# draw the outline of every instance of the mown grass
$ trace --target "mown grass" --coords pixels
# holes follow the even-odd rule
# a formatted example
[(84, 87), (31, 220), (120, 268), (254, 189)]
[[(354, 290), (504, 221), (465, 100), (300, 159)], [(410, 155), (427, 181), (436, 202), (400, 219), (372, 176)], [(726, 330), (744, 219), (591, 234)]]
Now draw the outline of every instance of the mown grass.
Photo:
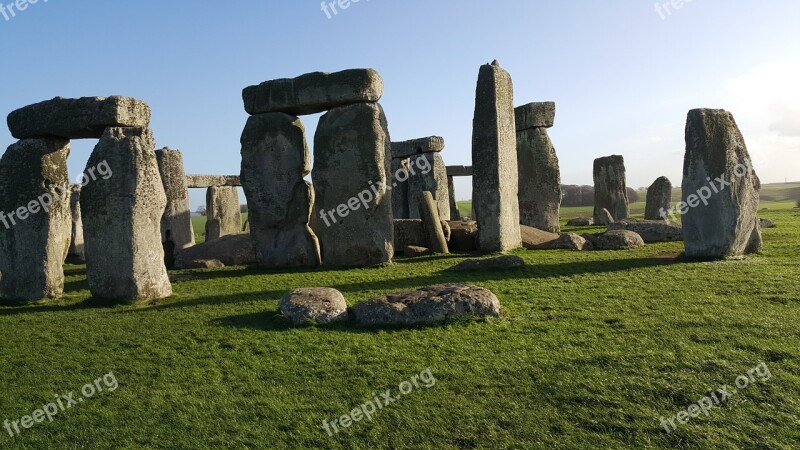
[[(16, 420), (53, 399), (113, 370), (120, 387), (114, 392), (99, 394), (12, 439), (0, 428), (0, 448), (428, 448), (432, 449), (517, 448), (795, 448), (800, 440), (800, 266), (799, 211), (782, 205), (764, 205), (779, 228), (764, 230), (764, 253), (741, 261), (693, 263), (674, 258), (683, 249), (680, 243), (659, 244), (622, 252), (515, 251), (529, 266), (508, 271), (454, 273), (447, 270), (468, 255), (401, 259), (383, 268), (267, 271), (244, 267), (170, 272), (175, 296), (148, 306), (114, 306), (89, 298), (83, 267), (68, 266), (65, 299), (33, 305), (0, 307), (0, 379), (5, 390), (0, 398), (0, 419)], [(286, 290), (307, 286), (331, 286), (343, 291), (350, 305), (380, 294), (445, 282), (472, 283), (495, 291), (506, 311), (502, 318), (413, 329), (364, 330), (348, 326), (291, 328), (278, 313), (278, 300)], [(673, 415), (762, 362), (767, 364), (773, 377), (737, 393), (727, 404), (667, 434), (658, 419)], [(436, 379), (435, 386), (414, 391), (376, 414), (372, 422), (359, 422), (330, 438), (322, 428), (322, 420), (333, 420), (387, 389), (392, 389), (428, 367)]]

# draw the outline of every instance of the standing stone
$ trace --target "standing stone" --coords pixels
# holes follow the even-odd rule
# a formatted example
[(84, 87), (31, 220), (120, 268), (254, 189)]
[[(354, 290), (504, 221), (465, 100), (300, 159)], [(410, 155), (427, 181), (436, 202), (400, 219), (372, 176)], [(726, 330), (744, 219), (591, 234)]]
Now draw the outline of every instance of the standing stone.
[(425, 191), (418, 194), (418, 200), (419, 208), (422, 218), (422, 223), (428, 242), (428, 248), (437, 253), (448, 254), (449, 252), (446, 238), (443, 232), (436, 202), (430, 192)]
[(85, 263), (85, 248), (83, 230), (83, 225), (80, 210), (80, 200), (81, 184), (76, 184), (71, 187), (70, 206), (72, 219), (71, 238), (68, 254), (68, 259), (76, 263)]
[(250, 116), (241, 137), (242, 150), (241, 179), (248, 206), (248, 219), (259, 265), (266, 268), (278, 268), (304, 266), (315, 267), (321, 264), (319, 241), (309, 225), (310, 217), (314, 201), (314, 191), (311, 184), (302, 179), (311, 171), (311, 161), (302, 121), (298, 117), (280, 113), (269, 113)]
[(595, 189), (594, 200), (594, 217), (595, 223), (602, 223), (604, 219), (601, 211), (606, 208), (615, 221), (629, 218), (629, 212), (624, 161), (623, 156), (613, 155), (606, 157), (595, 159), (593, 172)]
[(532, 128), (517, 132), (517, 149), (518, 161), (520, 222), (524, 225), (555, 233), (560, 233), (559, 213), (562, 195), (559, 162), (546, 128)]
[(510, 250), (521, 246), (518, 194), (517, 159), (514, 110), (513, 105), (513, 87), (510, 75), (495, 62), (481, 67), (476, 91), (476, 102), (473, 126), (472, 152), (473, 170), (473, 203), (479, 230), (479, 247), (481, 251), (489, 252)]
[(409, 208), (409, 218), (414, 219), (421, 218), (419, 194), (426, 191), (431, 192), (438, 210), (439, 216), (444, 220), (450, 220), (450, 205), (446, 166), (441, 154), (437, 152), (418, 155), (410, 157), (411, 174), (409, 180), (408, 196)]
[(174, 266), (175, 254), (179, 251), (195, 245), (194, 232), (190, 212), (189, 196), (187, 187), (182, 155), (180, 151), (166, 148), (156, 151), (156, 155), (160, 174), (167, 200), (167, 204), (161, 220), (161, 240), (165, 255), (165, 264), (170, 268)]
[(746, 254), (759, 251), (761, 247), (761, 235), (757, 213), (759, 202), (760, 181), (754, 170), (744, 139), (731, 113), (723, 110), (698, 109), (689, 111), (686, 128), (686, 153), (684, 161), (681, 211), (686, 255), (693, 258), (714, 259), (741, 257)]
[(160, 240), (160, 225), (167, 202), (157, 163), (154, 140), (150, 128), (121, 128), (113, 127), (107, 129), (89, 158), (85, 174), (95, 173), (97, 168), (109, 176), (91, 177), (81, 193), (81, 211), (84, 224), (88, 284), (93, 297), (118, 301), (144, 301), (171, 296), (172, 290), (164, 262), (164, 252)]
[(217, 239), (223, 236), (227, 235), (240, 233), (242, 228), (241, 217), (241, 209), (238, 192), (237, 188), (228, 186), (220, 186), (207, 188), (206, 203), (206, 210), (207, 220), (205, 228), (206, 236), (206, 241)]
[(57, 298), (62, 296), (64, 285), (63, 261), (69, 246), (71, 225), (69, 182), (66, 161), (70, 151), (69, 140), (56, 138), (24, 139), (10, 146), (0, 160), (0, 298), (16, 300), (40, 300), (44, 298)]
[(391, 181), (391, 145), (387, 122), (382, 106), (371, 103), (346, 106), (333, 109), (321, 117), (315, 136), (313, 182), (316, 193), (316, 202), (312, 216), (313, 228), (320, 240), (324, 264), (333, 266), (370, 265), (390, 262), (394, 256), (391, 193), (385, 188)]
[(450, 203), (450, 220), (461, 220), (461, 214), (458, 209), (455, 192), (454, 183), (454, 177), (450, 176), (446, 179), (448, 179), (448, 188)]
[(647, 189), (645, 216), (645, 220), (665, 220), (669, 211), (670, 211), (672, 198), (672, 184), (668, 178), (662, 176), (655, 180), (653, 184)]
[(391, 167), (391, 174), (395, 181), (392, 183), (396, 184), (392, 189), (392, 197), (393, 219), (410, 219), (409, 204), (409, 183), (408, 179), (410, 175), (409, 170), (409, 166), (410, 162), (409, 158), (397, 158), (392, 160)]

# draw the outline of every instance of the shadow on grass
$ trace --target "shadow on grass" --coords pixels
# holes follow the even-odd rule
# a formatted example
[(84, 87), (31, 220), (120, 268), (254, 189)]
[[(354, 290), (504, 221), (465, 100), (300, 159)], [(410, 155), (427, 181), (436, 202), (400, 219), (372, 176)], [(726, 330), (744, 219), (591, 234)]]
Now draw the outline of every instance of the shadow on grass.
[(44, 312), (55, 312), (72, 311), (88, 309), (112, 309), (121, 306), (129, 306), (130, 303), (121, 302), (93, 297), (91, 297), (86, 300), (79, 302), (67, 304), (58, 304), (59, 300), (50, 299), (32, 302), (28, 301), (19, 301), (19, 302), (4, 300), (0, 302), (0, 316), (8, 316), (20, 314)]

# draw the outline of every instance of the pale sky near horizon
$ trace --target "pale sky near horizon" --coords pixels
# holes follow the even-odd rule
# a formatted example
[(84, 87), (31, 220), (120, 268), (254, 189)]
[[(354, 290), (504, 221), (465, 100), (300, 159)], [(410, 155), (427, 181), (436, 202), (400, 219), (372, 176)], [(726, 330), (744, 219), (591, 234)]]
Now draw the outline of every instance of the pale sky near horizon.
[[(625, 157), (629, 187), (641, 188), (663, 174), (680, 186), (684, 147), (683, 132), (687, 110), (698, 107), (725, 108), (733, 113), (744, 135), (756, 169), (763, 182), (800, 181), (800, 3), (794, 0), (756, 1), (693, 0), (658, 12), (654, 0), (489, 1), (364, 0), (325, 14), (319, 0), (213, 2), (200, 0), (187, 4), (149, 0), (41, 0), (22, 11), (9, 12), (9, 0), (1, 0), (0, 33), (6, 57), (0, 76), (0, 111), (4, 115), (22, 106), (55, 97), (126, 95), (147, 101), (153, 109), (152, 125), (158, 146), (183, 150), (187, 173), (235, 174), (240, 171), (239, 137), (247, 117), (242, 104), (241, 89), (251, 84), (316, 71), (334, 71), (358, 67), (374, 67), (385, 79), (384, 105), (393, 141), (438, 134), (446, 139), (445, 160), (449, 165), (470, 165), (475, 87), (479, 66), (497, 58), (514, 79), (515, 105), (548, 100), (557, 102), (556, 122), (550, 133), (558, 153), (564, 184), (592, 184), (592, 159), (618, 153)], [(74, 141), (69, 170), (73, 179), (82, 171), (95, 141)], [(457, 183), (457, 199), (468, 199), (472, 192), (468, 179)], [(311, 147), (318, 116), (304, 118)], [(0, 144), (4, 148), (16, 141), (0, 126)], [(192, 192), (192, 209), (204, 202), (204, 192)]]

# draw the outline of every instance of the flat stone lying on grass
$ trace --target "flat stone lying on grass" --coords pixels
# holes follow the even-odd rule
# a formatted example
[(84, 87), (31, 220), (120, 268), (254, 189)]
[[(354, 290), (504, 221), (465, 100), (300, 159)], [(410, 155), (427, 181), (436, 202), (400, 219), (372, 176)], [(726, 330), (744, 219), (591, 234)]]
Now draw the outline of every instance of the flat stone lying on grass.
[(551, 241), (543, 243), (537, 246), (530, 248), (534, 250), (576, 250), (578, 251), (593, 250), (593, 244), (584, 238), (574, 233), (566, 233), (568, 234), (563, 234)]
[(412, 291), (402, 292), (372, 299), (356, 304), (351, 310), (356, 324), (363, 326), (401, 325), (406, 326), (438, 323), (450, 319), (477, 317), (499, 316), (501, 312), (500, 302), (491, 291), (477, 286), (451, 284), (431, 286)]
[(660, 220), (652, 221), (643, 221), (627, 219), (609, 225), (608, 230), (628, 230), (639, 234), (645, 243), (671, 242), (683, 240), (683, 233), (681, 225), (677, 223)]
[(646, 244), (641, 237), (637, 233), (626, 230), (612, 230), (599, 235), (585, 234), (582, 237), (591, 242), (595, 250), (624, 250), (642, 247)]
[(759, 218), (760, 226), (762, 229), (767, 228), (775, 228), (776, 226), (773, 221), (769, 219), (761, 218), (760, 220)]
[(311, 323), (326, 324), (347, 319), (347, 305), (344, 297), (338, 290), (330, 288), (300, 288), (287, 293), (280, 299), (280, 308), (281, 314), (288, 318), (296, 325)]
[(12, 135), (18, 139), (55, 136), (70, 139), (92, 138), (99, 139), (108, 127), (129, 127), (148, 128), (151, 116), (150, 108), (145, 102), (128, 97), (113, 96), (111, 97), (87, 97), (75, 99), (58, 97), (18, 109), (8, 115), (7, 122)]
[(594, 224), (594, 219), (592, 218), (575, 218), (577, 219), (572, 219), (567, 222), (567, 226), (583, 227), (588, 226), (593, 226)]
[(228, 266), (238, 266), (252, 264), (256, 262), (255, 250), (249, 233), (241, 233), (237, 234), (227, 235), (220, 238), (202, 243), (177, 252), (175, 262), (176, 268), (196, 268), (195, 261), (206, 260), (217, 260)]
[(191, 262), (190, 267), (183, 267), (186, 268), (203, 268), (207, 269), (216, 268), (224, 268), (225, 264), (220, 261), (216, 259), (211, 259), (209, 260), (195, 260)]
[(514, 255), (503, 255), (503, 256), (481, 259), (469, 259), (462, 262), (453, 267), (451, 270), (456, 271), (469, 271), (476, 270), (499, 269), (509, 269), (527, 266), (525, 262), (521, 257)]
[(410, 257), (418, 257), (431, 255), (433, 252), (429, 249), (424, 247), (412, 246), (406, 246), (404, 252), (405, 256)]
[(520, 225), (520, 231), (523, 247), (527, 249), (533, 249), (540, 245), (553, 241), (559, 238), (559, 234), (545, 231), (525, 225)]

